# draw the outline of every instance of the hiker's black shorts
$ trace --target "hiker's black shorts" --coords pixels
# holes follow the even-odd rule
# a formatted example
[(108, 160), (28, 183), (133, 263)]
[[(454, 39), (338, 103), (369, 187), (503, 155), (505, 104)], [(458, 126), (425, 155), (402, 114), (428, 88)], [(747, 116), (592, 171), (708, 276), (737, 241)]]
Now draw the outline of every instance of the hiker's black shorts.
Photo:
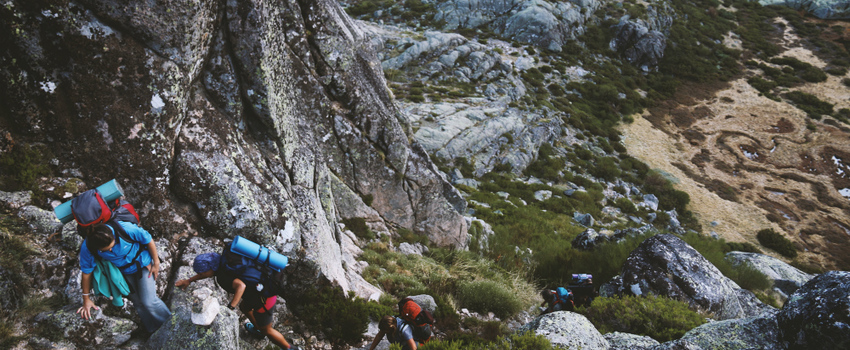
[[(240, 310), (245, 314), (252, 311), (255, 321), (254, 326), (258, 328), (266, 326), (273, 322), (273, 316), (276, 304), (273, 305), (266, 311), (262, 309), (255, 309), (251, 308), (248, 304), (243, 302), (240, 306)], [(243, 305), (248, 306), (243, 308)]]

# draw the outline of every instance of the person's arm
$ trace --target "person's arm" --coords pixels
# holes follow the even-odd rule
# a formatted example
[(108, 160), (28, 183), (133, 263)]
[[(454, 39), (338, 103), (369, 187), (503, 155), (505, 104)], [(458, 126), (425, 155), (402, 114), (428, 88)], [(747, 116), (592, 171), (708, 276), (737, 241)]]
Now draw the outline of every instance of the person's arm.
[(91, 292), (91, 285), (92, 273), (83, 273), (81, 279), (81, 283), (83, 302), (83, 306), (78, 309), (77, 313), (81, 315), (82, 318), (87, 319), (92, 317), (90, 309), (93, 308), (96, 310), (100, 310), (92, 301), (89, 296)]
[(147, 245), (149, 253), (151, 257), (151, 263), (149, 269), (149, 278), (152, 276), (155, 280), (157, 276), (160, 268), (160, 261), (158, 257), (158, 254), (155, 243), (152, 239)]
[(407, 345), (408, 346), (403, 346), (403, 348), (412, 350), (416, 350), (417, 349), (417, 345), (415, 341), (413, 339), (409, 339), (405, 342)]
[(212, 270), (207, 271), (193, 276), (188, 279), (180, 280), (175, 283), (175, 286), (179, 287), (185, 290), (192, 282), (206, 278), (213, 277), (216, 272)]
[(232, 287), (235, 291), (234, 297), (229, 305), (233, 308), (237, 306), (243, 295), (246, 288), (246, 284), (242, 281), (236, 277), (233, 281)]
[(386, 333), (382, 330), (379, 330), (378, 334), (376, 335), (371, 344), (369, 350), (374, 350), (378, 344), (383, 338), (385, 334)]

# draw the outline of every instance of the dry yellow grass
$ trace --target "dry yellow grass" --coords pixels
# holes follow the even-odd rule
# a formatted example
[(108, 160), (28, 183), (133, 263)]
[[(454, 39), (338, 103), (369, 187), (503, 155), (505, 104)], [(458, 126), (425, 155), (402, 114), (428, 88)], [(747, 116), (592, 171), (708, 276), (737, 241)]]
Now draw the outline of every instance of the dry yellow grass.
[[(754, 236), (759, 229), (770, 228), (782, 232), (804, 250), (800, 259), (826, 267), (834, 267), (837, 258), (843, 259), (850, 247), (846, 235), (850, 235), (849, 202), (839, 194), (835, 186), (846, 181), (838, 176), (830, 158), (836, 154), (850, 158), (850, 134), (847, 130), (809, 119), (804, 112), (786, 102), (773, 101), (763, 96), (746, 82), (747, 77), (761, 74), (760, 69), (745, 71), (745, 76), (709, 97), (658, 115), (645, 114), (621, 129), (629, 154), (676, 177), (679, 182), (675, 186), (691, 195), (690, 208), (696, 215), (706, 232), (713, 231), (728, 241), (758, 243)], [(816, 96), (835, 105), (835, 109), (850, 108), (850, 90), (841, 83), (842, 77), (829, 76), (827, 81), (793, 88)], [(791, 56), (823, 69), (827, 64), (799, 44), (800, 39), (788, 30), (781, 41), (787, 50), (778, 56)], [(723, 199), (705, 185), (712, 182), (725, 184), (735, 191), (737, 202)], [(826, 185), (819, 194), (814, 188), (821, 184)], [(816, 125), (816, 130), (807, 129), (807, 122)], [(651, 117), (655, 125), (644, 117)]]

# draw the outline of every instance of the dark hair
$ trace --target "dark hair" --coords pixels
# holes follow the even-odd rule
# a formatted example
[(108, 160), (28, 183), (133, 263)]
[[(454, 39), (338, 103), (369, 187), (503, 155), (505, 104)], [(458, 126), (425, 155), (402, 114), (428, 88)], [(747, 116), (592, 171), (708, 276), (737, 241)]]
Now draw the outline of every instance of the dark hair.
[(113, 242), (114, 238), (113, 230), (104, 224), (95, 224), (92, 228), (90, 233), (86, 240), (86, 244), (90, 249), (99, 250), (104, 248), (108, 246)]
[(547, 289), (543, 289), (541, 292), (541, 296), (545, 302), (551, 302), (553, 299), (554, 301), (554, 296), (555, 292), (553, 290)]
[(397, 326), (395, 319), (395, 317), (387, 315), (380, 320), (378, 325), (379, 329), (385, 333), (394, 333)]

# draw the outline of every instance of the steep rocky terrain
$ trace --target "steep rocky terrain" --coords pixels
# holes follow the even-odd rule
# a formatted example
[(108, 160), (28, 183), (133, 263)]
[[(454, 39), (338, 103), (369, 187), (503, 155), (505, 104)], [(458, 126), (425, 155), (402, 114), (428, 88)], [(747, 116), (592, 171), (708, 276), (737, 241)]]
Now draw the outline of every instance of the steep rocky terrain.
[[(372, 301), (372, 308), (410, 291), (441, 293), (430, 299), (447, 323), (442, 338), (487, 328), (479, 323), (506, 321), (507, 332), (524, 328), (560, 347), (623, 348), (774, 348), (847, 345), (842, 305), (823, 304), (809, 314), (801, 306), (827, 293), (841, 300), (847, 274), (829, 274), (780, 286), (781, 278), (770, 276), (790, 305), (777, 312), (759, 301), (769, 299), (742, 289), (692, 248), (671, 234), (649, 237), (660, 232), (696, 233), (757, 246), (756, 231), (770, 227), (793, 241), (801, 256), (794, 263), (811, 269), (849, 267), (850, 204), (847, 71), (835, 43), (848, 42), (846, 25), (781, 12), (758, 23), (769, 45), (752, 38), (755, 30), (727, 23), (759, 16), (753, 4), (589, 1), (387, 2), (162, 0), (151, 6), (130, 6), (109, 0), (7, 1), (0, 9), (0, 127), (2, 242), (0, 333), (3, 345), (34, 348), (118, 347), (123, 348), (263, 348), (269, 342), (243, 337), (238, 315), (218, 305), (227, 296), (209, 280), (184, 291), (172, 288), (174, 280), (190, 277), (193, 256), (219, 248), (224, 240), (241, 234), (291, 257), (286, 296), (276, 325), (310, 349), (353, 348), (376, 334), (374, 324), (342, 342), (337, 327), (310, 319), (307, 307)], [(135, 333), (133, 308), (108, 308), (93, 322), (84, 322), (73, 312), (79, 296), (78, 238), (71, 224), (61, 227), (49, 211), (54, 206), (111, 178), (118, 179), (161, 248), (164, 276), (157, 287), (176, 315), (151, 337)], [(601, 334), (584, 316), (571, 312), (532, 318), (537, 297), (517, 294), (538, 287), (525, 279), (564, 283), (576, 269), (593, 270), (600, 284), (620, 272), (607, 289), (614, 294), (655, 294), (681, 302), (717, 321), (695, 328), (677, 341), (659, 344), (632, 334)], [(482, 288), (511, 288), (502, 296), (520, 299), (511, 311), (487, 310), (462, 292)], [(844, 17), (840, 4), (789, 4), (827, 19)], [(470, 273), (472, 263), (443, 267), (459, 261), (462, 253), (473, 252), (489, 272)], [(615, 246), (636, 248), (625, 263), (607, 257)], [(691, 41), (682, 33), (702, 33), (702, 24), (722, 31), (723, 41), (710, 34)], [(331, 285), (334, 297), (317, 301)], [(654, 270), (662, 279), (639, 275)], [(799, 326), (814, 319), (818, 328)]]
[(363, 200), (337, 204), (335, 198), (369, 198), (372, 224), (387, 230), (393, 224), (427, 236), (438, 245), (465, 247), (466, 227), (458, 212), (465, 204), (429, 162), (427, 154), (407, 141), (403, 121), (389, 96), (370, 50), (358, 50), (368, 38), (333, 3), (287, 4), (244, 3), (238, 7), (211, 0), (202, 4), (174, 1), (149, 9), (122, 6), (108, 1), (9, 4), (3, 9), (5, 46), (3, 78), (6, 83), (2, 124), (7, 146), (41, 141), (53, 154), (52, 165), (68, 176), (45, 186), (41, 206), (67, 199), (64, 183), (74, 177), (86, 179), (87, 188), (116, 177), (127, 190), (127, 197), (143, 212), (144, 222), (157, 236), (175, 240), (181, 232), (222, 238), (240, 234), (273, 246), (288, 254), (300, 254), (328, 279), (350, 289), (341, 262), (339, 219), (352, 217), (364, 204)]

